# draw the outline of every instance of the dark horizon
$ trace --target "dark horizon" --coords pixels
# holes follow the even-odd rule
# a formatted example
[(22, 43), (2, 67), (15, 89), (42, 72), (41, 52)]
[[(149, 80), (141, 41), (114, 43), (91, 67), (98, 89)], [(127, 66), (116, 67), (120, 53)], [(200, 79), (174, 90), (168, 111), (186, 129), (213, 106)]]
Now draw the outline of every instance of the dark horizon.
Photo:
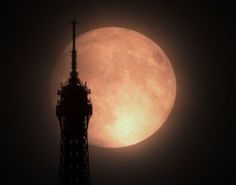
[(60, 129), (51, 100), (50, 91), (52, 71), (60, 52), (71, 39), (69, 22), (73, 19), (78, 20), (77, 33), (79, 35), (93, 29), (108, 26), (125, 27), (142, 33), (158, 43), (168, 56), (175, 70), (177, 82), (177, 93), (175, 105), (168, 119), (161, 129), (145, 141), (129, 147), (114, 149), (101, 148), (89, 145), (90, 155), (91, 185), (128, 185), (132, 184), (139, 185), (143, 184), (156, 185), (178, 185), (182, 184), (197, 185), (230, 185), (236, 183), (235, 172), (233, 168), (234, 154), (232, 130), (229, 124), (230, 118), (226, 116), (233, 104), (233, 96), (229, 89), (229, 85), (232, 79), (228, 76), (233, 68), (227, 55), (233, 51), (233, 44), (230, 34), (232, 30), (234, 9), (232, 4), (225, 2), (186, 3), (151, 1), (134, 2), (130, 1), (95, 2), (78, 1), (72, 0), (69, 5), (67, 1), (59, 2), (21, 2), (13, 0), (3, 3), (1, 14), (3, 19), (3, 51), (4, 59), (0, 66), (3, 70), (4, 92), (6, 96), (2, 109), (3, 115), (2, 128), (3, 146), (1, 154), (2, 163), (1, 167), (4, 185), (43, 185), (56, 184), (58, 176), (59, 148)]

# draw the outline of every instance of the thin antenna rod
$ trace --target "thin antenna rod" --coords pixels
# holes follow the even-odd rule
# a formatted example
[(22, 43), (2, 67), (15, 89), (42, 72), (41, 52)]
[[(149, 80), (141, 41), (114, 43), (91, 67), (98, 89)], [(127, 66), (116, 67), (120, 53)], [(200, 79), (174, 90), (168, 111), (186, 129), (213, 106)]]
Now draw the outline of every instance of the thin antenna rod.
[(72, 34), (73, 38), (72, 36), (73, 42), (73, 50), (75, 50), (76, 44), (75, 40), (76, 30), (76, 21), (74, 20), (72, 21), (73, 31), (73, 36)]
[(72, 59), (71, 68), (72, 68), (70, 76), (71, 76), (69, 81), (71, 82), (69, 83), (75, 84), (79, 81), (77, 76), (78, 74), (76, 69), (77, 67), (76, 56), (77, 58), (76, 45), (76, 22), (74, 19), (72, 22), (72, 32), (73, 30), (72, 39)]

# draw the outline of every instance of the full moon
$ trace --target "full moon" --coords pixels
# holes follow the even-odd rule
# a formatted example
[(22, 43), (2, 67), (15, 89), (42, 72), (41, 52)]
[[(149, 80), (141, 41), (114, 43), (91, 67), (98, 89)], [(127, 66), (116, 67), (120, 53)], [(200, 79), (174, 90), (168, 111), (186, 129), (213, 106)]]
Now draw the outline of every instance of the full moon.
[[(129, 29), (116, 27), (106, 27), (90, 31), (76, 38), (77, 60), (77, 69), (81, 80), (86, 82), (91, 91), (90, 97), (93, 105), (93, 114), (90, 120), (88, 132), (89, 138), (89, 143), (98, 146), (112, 148), (124, 147), (136, 144), (146, 139), (157, 131), (164, 123), (168, 117), (172, 109), (175, 100), (176, 92), (176, 81), (174, 72), (171, 64), (168, 58), (164, 52), (154, 41), (140, 33)], [(68, 43), (60, 56), (53, 72), (52, 83), (52, 98), (55, 106), (56, 100), (56, 91), (61, 82), (66, 82), (69, 77), (71, 57), (70, 59), (71, 43)]]

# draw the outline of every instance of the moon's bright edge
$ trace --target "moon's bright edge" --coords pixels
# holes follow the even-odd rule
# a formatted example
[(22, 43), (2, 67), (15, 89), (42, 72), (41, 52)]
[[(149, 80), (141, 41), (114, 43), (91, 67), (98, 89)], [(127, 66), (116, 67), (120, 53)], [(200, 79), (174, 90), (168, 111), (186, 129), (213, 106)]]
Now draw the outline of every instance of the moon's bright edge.
[[(90, 95), (93, 106), (93, 114), (89, 123), (89, 143), (97, 146), (110, 148), (123, 147), (136, 144), (146, 139), (154, 133), (161, 127), (168, 117), (174, 104), (176, 93), (176, 81), (174, 72), (171, 63), (161, 48), (149, 38), (135, 31), (123, 28), (113, 27), (107, 27), (96, 29), (88, 32), (76, 38), (77, 59), (79, 76), (82, 81), (86, 81), (92, 93)], [(52, 85), (52, 98), (55, 106), (56, 100), (56, 91), (61, 82), (66, 82), (69, 77), (71, 57), (70, 59), (71, 42), (65, 48), (59, 57), (58, 62), (53, 72)]]

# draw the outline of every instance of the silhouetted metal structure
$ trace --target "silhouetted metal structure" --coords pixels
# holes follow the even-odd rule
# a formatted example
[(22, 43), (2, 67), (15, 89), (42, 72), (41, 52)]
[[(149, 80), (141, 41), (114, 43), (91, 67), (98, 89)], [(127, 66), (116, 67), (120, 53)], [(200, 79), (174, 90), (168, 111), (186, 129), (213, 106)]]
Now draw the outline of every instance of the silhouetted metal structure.
[(69, 80), (66, 84), (62, 84), (60, 90), (58, 90), (58, 94), (60, 97), (56, 109), (56, 114), (58, 118), (60, 123), (61, 133), (60, 154), (59, 175), (59, 185), (90, 185), (89, 159), (88, 144), (87, 132), (89, 120), (92, 114), (92, 105), (90, 100), (88, 96), (91, 92), (87, 87), (86, 82), (84, 83), (78, 78), (78, 74), (76, 68), (75, 30), (76, 21), (74, 21), (72, 22), (73, 28), (73, 41), (71, 71)]

